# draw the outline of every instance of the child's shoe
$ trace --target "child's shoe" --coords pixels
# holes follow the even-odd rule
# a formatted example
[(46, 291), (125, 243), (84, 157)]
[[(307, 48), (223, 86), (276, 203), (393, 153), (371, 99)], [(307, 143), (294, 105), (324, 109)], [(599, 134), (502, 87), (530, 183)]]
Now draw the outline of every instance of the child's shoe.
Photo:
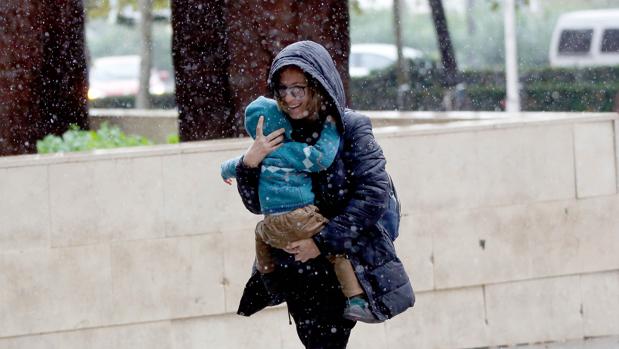
[(367, 323), (378, 323), (383, 322), (375, 318), (369, 308), (368, 303), (362, 296), (355, 296), (348, 299), (343, 315), (344, 318), (355, 321), (359, 321)]

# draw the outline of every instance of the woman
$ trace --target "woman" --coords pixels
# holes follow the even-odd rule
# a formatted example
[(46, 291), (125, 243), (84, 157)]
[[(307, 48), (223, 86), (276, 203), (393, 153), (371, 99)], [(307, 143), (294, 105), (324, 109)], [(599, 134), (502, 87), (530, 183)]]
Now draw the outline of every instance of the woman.
[[(301, 41), (285, 47), (273, 60), (269, 74), (269, 85), (282, 109), (291, 121), (294, 140), (313, 144), (317, 139), (325, 119), (329, 115), (336, 119), (341, 136), (340, 146), (333, 164), (325, 171), (315, 174), (312, 179), (316, 205), (329, 222), (321, 232), (311, 238), (290, 243), (285, 250), (273, 249), (272, 253), (278, 264), (277, 271), (261, 277), (255, 270), (246, 287), (238, 312), (248, 316), (268, 305), (286, 301), (290, 313), (295, 321), (298, 335), (306, 348), (345, 348), (354, 322), (342, 317), (346, 302), (327, 256), (344, 255), (350, 260), (360, 283), (368, 299), (369, 308), (378, 321), (383, 321), (400, 313), (413, 305), (414, 297), (410, 282), (391, 242), (396, 237), (399, 223), (399, 204), (390, 178), (385, 170), (385, 158), (373, 135), (369, 119), (346, 108), (343, 85), (332, 59), (324, 47), (311, 41)], [(261, 213), (257, 190), (261, 160), (282, 143), (281, 131), (264, 136), (259, 125), (256, 139), (236, 168), (238, 188), (245, 205), (252, 213)]]

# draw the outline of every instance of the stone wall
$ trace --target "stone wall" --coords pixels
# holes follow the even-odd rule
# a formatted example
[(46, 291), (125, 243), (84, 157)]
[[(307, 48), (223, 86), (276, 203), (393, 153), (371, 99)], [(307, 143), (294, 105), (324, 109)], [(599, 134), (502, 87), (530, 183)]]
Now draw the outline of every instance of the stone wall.
[[(441, 124), (386, 127), (375, 131), (388, 159), (388, 169), (396, 182), (403, 208), (401, 231), (396, 246), (418, 292), (415, 308), (381, 325), (358, 324), (352, 335), (350, 348), (467, 348), (547, 342), (580, 341), (592, 337), (619, 336), (619, 195), (617, 191), (617, 140), (619, 125), (616, 114), (525, 114), (517, 118)], [(60, 155), (0, 157), (0, 348), (300, 348), (293, 326), (289, 326), (285, 307), (277, 307), (248, 318), (233, 315), (253, 260), (252, 227), (260, 218), (245, 211), (234, 187), (226, 186), (219, 177), (219, 163), (247, 149), (246, 138)]]

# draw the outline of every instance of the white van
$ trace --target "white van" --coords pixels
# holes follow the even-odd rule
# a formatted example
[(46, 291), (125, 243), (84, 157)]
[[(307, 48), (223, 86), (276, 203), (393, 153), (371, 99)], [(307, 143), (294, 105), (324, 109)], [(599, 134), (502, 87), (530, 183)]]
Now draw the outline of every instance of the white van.
[(619, 65), (619, 9), (605, 9), (601, 10), (577, 11), (561, 15), (554, 29), (549, 52), (549, 59), (551, 67), (578, 67)]

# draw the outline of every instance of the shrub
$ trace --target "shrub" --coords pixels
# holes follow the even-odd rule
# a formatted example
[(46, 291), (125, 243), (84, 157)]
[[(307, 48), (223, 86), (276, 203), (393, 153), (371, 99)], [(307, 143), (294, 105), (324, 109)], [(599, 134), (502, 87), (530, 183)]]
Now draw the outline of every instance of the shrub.
[[(619, 67), (598, 67), (579, 69), (554, 69), (548, 68), (523, 72), (520, 77), (521, 87), (522, 110), (529, 111), (588, 111), (605, 112), (613, 110), (614, 99), (619, 90)], [(352, 79), (350, 85), (352, 105), (355, 109), (372, 110), (395, 109), (397, 92), (395, 69), (389, 68), (383, 71), (376, 72), (365, 78)], [(500, 71), (467, 71), (460, 74), (465, 87), (464, 92), (467, 101), (464, 105), (466, 109), (484, 111), (502, 110), (505, 97), (505, 86), (504, 73)], [(441, 69), (435, 66), (422, 66), (412, 62), (410, 79), (412, 88), (404, 95), (404, 110), (441, 110), (444, 89), (441, 85)]]
[(50, 135), (45, 136), (42, 140), (37, 141), (37, 152), (42, 154), (47, 153), (83, 151), (97, 149), (101, 149), (121, 147), (127, 147), (153, 144), (153, 142), (144, 137), (135, 135), (126, 136), (117, 126), (109, 126), (105, 121), (99, 130), (95, 131), (80, 130), (77, 125), (72, 125), (62, 136)]

